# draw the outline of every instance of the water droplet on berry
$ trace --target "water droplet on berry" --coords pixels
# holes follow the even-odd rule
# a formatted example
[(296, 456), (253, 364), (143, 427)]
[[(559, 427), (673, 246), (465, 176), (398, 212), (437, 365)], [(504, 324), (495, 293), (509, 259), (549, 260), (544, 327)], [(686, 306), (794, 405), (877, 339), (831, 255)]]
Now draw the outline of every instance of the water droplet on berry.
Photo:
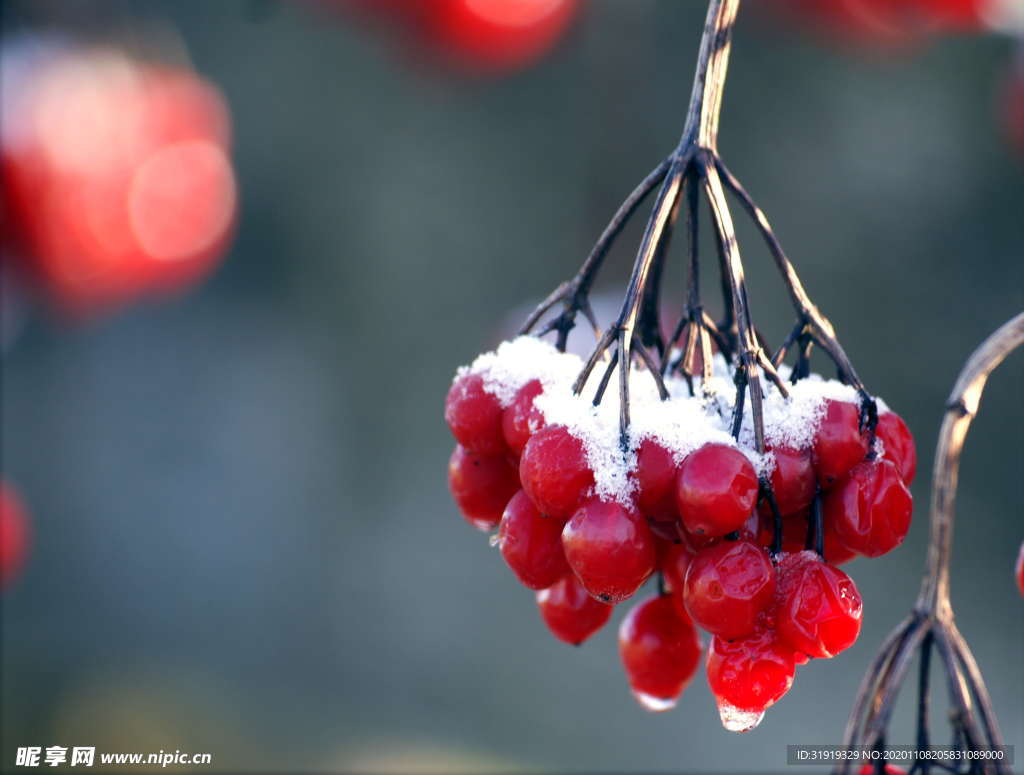
[(500, 538), (499, 539), (499, 534), (496, 532), (490, 535), (488, 539), (489, 546), (493, 548), (498, 546)]
[(670, 710), (676, 706), (677, 702), (677, 698), (663, 698), (654, 696), (643, 692), (633, 691), (633, 694), (638, 703), (646, 710), (653, 712), (662, 712)]
[(752, 731), (761, 723), (765, 715), (764, 711), (754, 712), (744, 711), (726, 702), (719, 702), (718, 708), (723, 726), (728, 731), (741, 733)]

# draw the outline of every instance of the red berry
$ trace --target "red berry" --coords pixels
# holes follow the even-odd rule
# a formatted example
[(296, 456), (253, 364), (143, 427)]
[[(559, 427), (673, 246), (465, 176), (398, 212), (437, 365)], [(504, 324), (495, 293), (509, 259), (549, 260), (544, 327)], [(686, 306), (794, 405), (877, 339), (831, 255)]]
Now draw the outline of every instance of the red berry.
[(825, 411), (815, 436), (813, 447), (813, 459), (818, 481), (823, 488), (830, 488), (851, 469), (865, 458), (868, 452), (868, 441), (866, 435), (859, 428), (860, 409), (856, 404), (828, 399), (825, 403)]
[(675, 497), (675, 486), (677, 471), (677, 466), (671, 452), (653, 439), (647, 438), (642, 441), (637, 452), (637, 465), (635, 476), (638, 487), (637, 503), (642, 513), (649, 518), (661, 521), (670, 521), (678, 519), (678, 514)]
[(766, 551), (750, 540), (725, 541), (715, 546), (698, 551), (691, 562), (685, 579), (684, 598), (687, 611), (697, 624), (711, 633), (728, 638), (739, 638), (750, 634), (755, 629), (760, 614), (772, 604), (776, 585), (776, 574)]
[(588, 464), (583, 444), (563, 426), (547, 426), (534, 434), (526, 445), (521, 459), (519, 472), (523, 488), (541, 512), (559, 519), (568, 519), (581, 504), (594, 482), (593, 474)]
[[(809, 506), (817, 489), (814, 469), (809, 451), (800, 451), (785, 447), (771, 450), (775, 463), (770, 479), (774, 499), (781, 515), (785, 516), (798, 514)], [(771, 515), (770, 507), (766, 500), (761, 503), (760, 510), (762, 514)]]
[(507, 445), (516, 456), (521, 455), (531, 435), (544, 426), (545, 422), (543, 414), (534, 404), (534, 399), (543, 392), (543, 384), (538, 380), (534, 379), (525, 384), (516, 394), (512, 402), (504, 411), (502, 418), (503, 437)]
[[(686, 610), (684, 600), (685, 578), (694, 553), (685, 543), (668, 543), (659, 555), (658, 562), (658, 567), (663, 575), (665, 588), (682, 615), (689, 621), (689, 614)], [(659, 545), (663, 544), (659, 540)]]
[(857, 557), (857, 553), (845, 545), (836, 533), (834, 524), (829, 518), (827, 514), (823, 515), (824, 537), (823, 545), (824, 551), (824, 560), (830, 564), (837, 566), (850, 561)]
[(664, 576), (666, 589), (677, 593), (682, 597), (686, 575), (695, 553), (685, 544), (681, 542), (667, 544), (659, 557), (658, 566)]
[[(690, 532), (680, 523), (682, 534), (689, 546), (695, 551), (722, 543), (725, 539), (720, 536), (699, 535)], [(759, 533), (760, 516), (754, 510), (738, 530), (739, 538), (755, 540)]]
[(230, 121), (225, 103), (216, 89), (188, 70), (155, 66), (109, 50), (68, 49), (51, 53), (43, 63), (11, 68), (12, 80), (3, 84), (17, 104), (5, 114), (5, 134), (18, 140), (3, 144), (5, 206), (29, 270), (62, 309), (78, 315), (93, 313), (128, 302), (145, 293), (172, 291), (194, 282), (210, 271), (225, 251), (235, 218), (237, 189), (229, 155)]
[(672, 708), (695, 672), (700, 654), (700, 643), (695, 629), (688, 619), (681, 617), (676, 606), (668, 596), (655, 596), (635, 605), (623, 620), (619, 630), (619, 651), (628, 680), (635, 697), (644, 708), (653, 711), (664, 711)]
[(915, 477), (917, 464), (916, 448), (912, 435), (903, 420), (896, 413), (886, 412), (879, 416), (876, 431), (877, 438), (881, 441), (884, 449), (884, 457), (894, 463), (905, 484), (909, 487)]
[(515, 468), (504, 456), (481, 456), (470, 452), (460, 445), (456, 445), (449, 462), (448, 475), (449, 487), (454, 499), (466, 520), (480, 530), (489, 530), (498, 524), (507, 503), (520, 487)]
[(11, 486), (5, 482), (0, 482), (0, 585), (5, 586), (12, 581), (23, 565), (27, 554), (29, 537), (29, 529), (27, 513), (20, 498)]
[(525, 493), (520, 489), (509, 501), (501, 521), (498, 536), (498, 545), (505, 560), (524, 586), (536, 590), (548, 587), (570, 572), (562, 550), (561, 533), (564, 523), (554, 518), (541, 515)]
[(677, 504), (681, 518), (688, 531), (698, 535), (721, 536), (736, 530), (748, 519), (756, 503), (758, 491), (757, 476), (749, 460), (738, 449), (722, 444), (707, 444), (686, 457), (680, 467), (676, 485)]
[[(798, 552), (805, 549), (809, 527), (808, 521), (810, 517), (809, 512), (783, 517), (783, 528), (782, 551), (786, 553)], [(829, 520), (823, 517), (824, 537), (823, 542), (824, 560), (833, 565), (840, 565), (855, 558), (857, 554), (843, 545), (836, 535), (834, 528)], [(774, 536), (774, 518), (767, 516), (761, 516), (757, 541), (761, 546), (770, 547)]]
[(465, 374), (454, 381), (447, 395), (445, 403), (445, 419), (453, 435), (460, 444), (473, 452), (483, 455), (502, 455), (506, 450), (502, 427), (502, 408), (497, 397), (485, 390), (483, 377), (478, 374)]
[(658, 558), (662, 556), (664, 546), (680, 543), (689, 545), (689, 541), (684, 529), (678, 521), (672, 522), (660, 521), (648, 518), (648, 524), (652, 533), (658, 541)]
[[(882, 771), (884, 775), (907, 775), (907, 771), (901, 767), (891, 764), (885, 764)], [(876, 764), (868, 763), (862, 765), (858, 771), (858, 775), (876, 775), (877, 771)]]
[[(805, 547), (808, 528), (808, 515), (806, 509), (804, 513), (786, 516), (782, 518), (782, 551), (788, 553), (802, 551)], [(761, 514), (759, 518), (759, 531), (757, 537), (757, 543), (764, 547), (771, 547), (774, 539), (774, 517), (769, 514)]]
[(485, 70), (512, 70), (527, 66), (545, 54), (564, 32), (575, 12), (577, 0), (435, 0), (426, 6), (431, 10), (422, 20), (426, 32), (450, 57), (467, 66)]
[(867, 557), (877, 557), (890, 551), (902, 543), (909, 529), (912, 509), (912, 497), (903, 482), (894, 464), (884, 458), (858, 464), (844, 481), (826, 496), (824, 503), (824, 518), (831, 523), (838, 538), (849, 549)]
[(1024, 542), (1022, 542), (1018, 555), (1015, 567), (1015, 574), (1018, 588), (1022, 597), (1024, 597)]
[(594, 498), (586, 502), (566, 524), (562, 534), (563, 546), (568, 563), (585, 588), (594, 596), (606, 602), (619, 602), (631, 596), (654, 570), (656, 558), (654, 538), (645, 520), (637, 513), (617, 503)]
[(745, 638), (730, 641), (719, 636), (713, 638), (707, 657), (706, 668), (710, 688), (720, 704), (749, 713), (760, 713), (778, 701), (791, 687), (795, 669), (793, 651), (777, 641), (772, 630), (761, 630)]
[(569, 574), (551, 586), (536, 593), (536, 601), (542, 616), (549, 629), (555, 637), (572, 645), (580, 645), (606, 623), (612, 614), (613, 607), (592, 597), (583, 587), (574, 575)]
[(862, 600), (852, 579), (840, 570), (823, 562), (813, 552), (802, 552), (786, 556), (779, 565), (778, 602), (776, 614), (776, 625), (779, 637), (795, 650), (813, 657), (826, 658), (834, 656), (854, 644), (860, 632), (862, 613)]

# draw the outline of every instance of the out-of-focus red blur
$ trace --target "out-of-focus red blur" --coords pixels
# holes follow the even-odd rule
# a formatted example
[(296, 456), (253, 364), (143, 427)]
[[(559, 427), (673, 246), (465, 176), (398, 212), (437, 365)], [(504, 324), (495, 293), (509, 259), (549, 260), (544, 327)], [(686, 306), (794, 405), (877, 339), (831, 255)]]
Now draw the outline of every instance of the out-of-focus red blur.
[(407, 40), (412, 46), (458, 70), (480, 74), (498, 74), (519, 71), (537, 62), (554, 48), (577, 14), (581, 0), (329, 0), (329, 4), (336, 5), (411, 34)]
[(28, 550), (30, 534), (27, 512), (19, 496), (8, 482), (0, 480), (0, 587), (6, 587), (17, 575), (24, 564)]
[(1004, 116), (1005, 131), (1010, 143), (1020, 154), (1024, 156), (1024, 57), (1020, 57), (1013, 66), (1002, 90), (1002, 109)]
[(14, 257), (59, 308), (76, 315), (87, 315), (119, 306), (145, 295), (179, 290), (206, 275), (226, 250), (236, 213), (235, 179), (230, 158), (230, 119), (221, 93), (188, 69), (138, 61), (114, 49), (65, 47), (40, 58), (16, 50), (4, 58), (25, 56), (26, 62), (5, 62), (3, 84), (2, 163), (5, 191), (4, 234), (13, 246)]
[(789, 14), (834, 36), (852, 42), (897, 45), (918, 40), (926, 34), (977, 30), (983, 26), (984, 0), (832, 0), (825, 2), (818, 0), (787, 0), (782, 5)]
[(458, 63), (484, 69), (508, 70), (522, 68), (536, 61), (549, 51), (561, 36), (575, 14), (578, 0), (446, 0), (429, 4), (433, 10), (425, 20), (427, 32), (446, 54)]

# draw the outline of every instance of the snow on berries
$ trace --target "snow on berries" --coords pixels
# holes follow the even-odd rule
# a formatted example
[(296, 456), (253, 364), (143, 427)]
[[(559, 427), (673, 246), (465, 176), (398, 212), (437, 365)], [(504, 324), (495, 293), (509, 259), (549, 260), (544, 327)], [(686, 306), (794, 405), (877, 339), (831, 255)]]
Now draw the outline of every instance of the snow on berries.
[(759, 454), (748, 404), (739, 409), (749, 421), (734, 428), (736, 394), (730, 367), (722, 354), (713, 354), (708, 381), (672, 374), (664, 376), (665, 396), (642, 368), (629, 374), (630, 422), (623, 438), (617, 402), (597, 402), (573, 391), (584, 361), (536, 337), (520, 336), (458, 370), (445, 403), (445, 418), (457, 443), (449, 465), (449, 485), (465, 520), (484, 530), (498, 529), (494, 542), (513, 576), (534, 593), (541, 617), (555, 638), (579, 646), (607, 623), (616, 604), (629, 600), (654, 576), (657, 592), (630, 608), (619, 628), (620, 657), (631, 691), (643, 707), (656, 712), (674, 707), (700, 662), (699, 627), (711, 636), (704, 667), (724, 725), (735, 732), (751, 730), (792, 685), (796, 667), (811, 658), (832, 658), (854, 643), (860, 631), (863, 603), (853, 580), (836, 566), (857, 556), (876, 557), (898, 547), (909, 529), (912, 501), (907, 487), (917, 468), (913, 440), (904, 422), (881, 403), (876, 425), (865, 421), (861, 394), (851, 386), (811, 374), (789, 384), (788, 391), (766, 390), (762, 398), (763, 452)]

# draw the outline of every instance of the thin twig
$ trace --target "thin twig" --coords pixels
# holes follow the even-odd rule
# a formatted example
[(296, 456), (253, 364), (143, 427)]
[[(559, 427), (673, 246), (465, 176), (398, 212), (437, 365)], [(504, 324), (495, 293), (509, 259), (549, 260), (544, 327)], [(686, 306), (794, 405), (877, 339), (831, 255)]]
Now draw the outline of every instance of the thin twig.
[[(844, 746), (873, 745), (884, 738), (906, 668), (916, 649), (921, 647), (921, 662), (918, 687), (917, 747), (924, 748), (930, 741), (928, 703), (930, 656), (933, 647), (943, 666), (952, 705), (953, 746), (958, 750), (978, 751), (1003, 746), (1003, 741), (987, 689), (975, 659), (955, 625), (949, 594), (949, 567), (959, 462), (968, 428), (977, 411), (988, 376), (1012, 350), (1024, 344), (1024, 312), (997, 330), (971, 355), (958, 378), (949, 399), (936, 450), (933, 478), (929, 547), (926, 571), (912, 614), (883, 645), (863, 681), (851, 711), (844, 739)], [(1010, 771), (1004, 761), (976, 759), (969, 771), (1002, 775)], [(846, 764), (837, 766), (834, 772), (847, 773), (849, 768)], [(935, 762), (914, 769), (942, 768)]]

